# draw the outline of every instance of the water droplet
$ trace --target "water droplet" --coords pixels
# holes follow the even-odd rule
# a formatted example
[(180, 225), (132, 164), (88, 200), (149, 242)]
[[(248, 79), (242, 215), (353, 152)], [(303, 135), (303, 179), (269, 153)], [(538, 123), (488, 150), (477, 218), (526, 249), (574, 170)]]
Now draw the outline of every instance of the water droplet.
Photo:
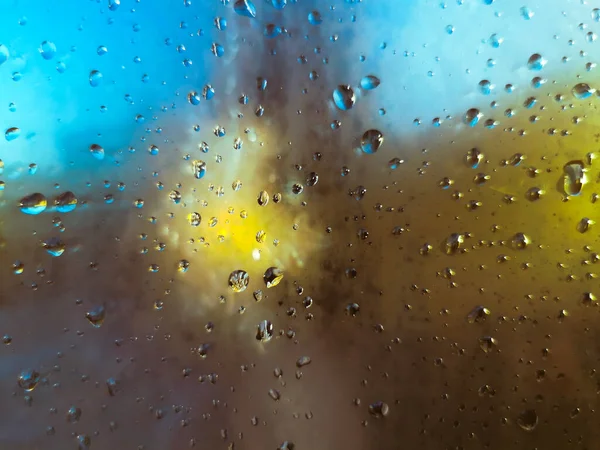
[(36, 370), (32, 369), (25, 369), (19, 374), (18, 379), (18, 383), (19, 387), (23, 389), (27, 392), (33, 391), (37, 385), (40, 379), (40, 374)]
[(207, 168), (206, 169), (206, 164), (204, 161), (200, 160), (194, 160), (192, 164), (193, 173), (195, 178), (199, 179), (203, 178), (206, 174)]
[(577, 226), (577, 230), (581, 233), (584, 233), (588, 231), (595, 223), (595, 221), (586, 217), (583, 217), (579, 222)]
[(191, 91), (188, 95), (187, 97), (188, 101), (190, 104), (195, 106), (199, 104), (200, 104), (201, 99), (200, 94), (196, 91)]
[(67, 213), (72, 211), (76, 208), (78, 201), (74, 193), (70, 191), (66, 191), (58, 195), (54, 200), (54, 206), (58, 212), (63, 213)]
[(98, 160), (103, 160), (105, 156), (105, 153), (104, 148), (97, 144), (91, 144), (89, 148), (89, 150), (93, 157)]
[(250, 281), (249, 276), (247, 272), (243, 270), (234, 270), (229, 276), (228, 282), (230, 289), (234, 292), (239, 293), (245, 291)]
[(444, 250), (447, 255), (452, 255), (457, 253), (461, 249), (463, 245), (465, 240), (465, 235), (458, 233), (453, 233), (449, 236), (448, 236), (444, 243)]
[(35, 215), (39, 214), (45, 210), (47, 206), (47, 199), (43, 194), (39, 193), (34, 193), (20, 199), (19, 203), (20, 209), (23, 213), (31, 215)]
[(296, 365), (299, 368), (308, 365), (312, 362), (311, 358), (307, 356), (302, 356), (297, 360)]
[(534, 16), (534, 12), (529, 8), (525, 6), (522, 6), (520, 10), (521, 16), (526, 20), (531, 20)]
[(333, 91), (333, 100), (336, 107), (341, 110), (344, 111), (351, 109), (354, 105), (356, 100), (355, 94), (353, 90), (350, 86), (346, 85), (340, 85)]
[(521, 232), (519, 232), (514, 235), (511, 242), (513, 248), (521, 250), (525, 249), (531, 242), (530, 238), (528, 236)]
[(39, 51), (42, 57), (46, 60), (51, 60), (55, 55), (57, 50), (56, 46), (53, 42), (47, 41), (43, 41), (40, 46)]
[(479, 338), (479, 343), (480, 347), (485, 353), (489, 353), (490, 352), (496, 348), (498, 344), (498, 341), (494, 338), (490, 336), (486, 336)]
[(234, 4), (234, 11), (239, 15), (251, 18), (256, 18), (256, 9), (253, 3), (249, 0), (237, 0)]
[(116, 11), (120, 5), (121, 4), (121, 0), (108, 0), (108, 6), (109, 10), (114, 11)]
[(404, 163), (404, 160), (403, 160), (399, 158), (392, 158), (388, 163), (388, 167), (392, 170), (396, 170), (400, 165)]
[(280, 283), (283, 278), (284, 274), (281, 270), (275, 267), (269, 267), (265, 272), (263, 276), (263, 280), (267, 288), (271, 288), (276, 286)]
[(474, 308), (467, 316), (467, 321), (470, 323), (480, 322), (483, 321), (491, 314), (489, 309), (488, 309), (483, 306), (479, 305)]
[(67, 412), (66, 417), (67, 422), (71, 423), (75, 423), (78, 422), (81, 416), (82, 412), (80, 408), (73, 406), (72, 405)]
[(482, 94), (486, 95), (490, 95), (493, 90), (496, 87), (488, 80), (483, 80), (479, 82), (479, 87)]
[(369, 154), (376, 153), (384, 142), (384, 135), (378, 130), (372, 129), (367, 131), (362, 135), (361, 142), (361, 149), (364, 153)]
[(542, 56), (541, 54), (536, 53), (531, 55), (528, 61), (528, 68), (533, 71), (539, 71), (543, 69), (547, 62)]
[(90, 450), (91, 448), (91, 439), (88, 435), (82, 434), (78, 434), (77, 437), (78, 446), (78, 450)]
[(361, 79), (360, 84), (361, 88), (365, 90), (372, 90), (376, 88), (380, 85), (381, 82), (379, 78), (373, 75), (367, 75)]
[(316, 26), (321, 24), (322, 22), (322, 18), (321, 13), (315, 10), (309, 13), (308, 18), (309, 23)]
[(54, 237), (55, 238), (49, 238), (44, 241), (42, 245), (45, 250), (53, 257), (57, 257), (62, 255), (66, 249), (66, 245), (59, 239)]
[(196, 212), (193, 212), (188, 215), (188, 223), (192, 226), (196, 227), (200, 225), (201, 221), (201, 217), (200, 213)]
[(0, 65), (1, 65), (7, 61), (9, 57), (9, 51), (7, 47), (3, 44), (0, 44)]
[(567, 196), (576, 196), (580, 194), (583, 187), (587, 182), (586, 172), (583, 161), (576, 160), (568, 162), (563, 168), (564, 172), (564, 191)]
[(257, 328), (256, 339), (262, 342), (268, 342), (272, 338), (274, 330), (273, 325), (269, 320), (264, 320), (259, 323)]
[(5, 132), (5, 137), (6, 141), (12, 141), (16, 139), (20, 136), (20, 129), (16, 127), (10, 127), (12, 128), (8, 128)]
[(476, 126), (477, 124), (483, 116), (479, 109), (475, 108), (471, 108), (465, 113), (464, 120), (465, 124), (466, 124), (472, 127)]
[(471, 148), (473, 149), (468, 150), (465, 156), (465, 162), (468, 167), (475, 169), (477, 169), (484, 158), (484, 156), (481, 151), (476, 148)]
[(105, 55), (108, 51), (107, 47), (102, 45), (102, 46), (97, 47), (97, 49), (96, 51), (99, 56), (101, 56)]
[(271, 398), (276, 401), (280, 400), (281, 396), (280, 392), (278, 390), (274, 389), (270, 389), (268, 393)]
[(104, 306), (99, 305), (93, 308), (86, 312), (85, 317), (93, 327), (98, 328), (102, 325), (104, 321), (106, 316), (106, 312)]
[(587, 83), (579, 83), (572, 88), (572, 94), (578, 99), (586, 99), (592, 96), (596, 91), (595, 89), (590, 87)]
[(591, 13), (592, 19), (597, 22), (600, 22), (600, 8), (594, 8)]
[(522, 411), (519, 415), (517, 419), (517, 423), (522, 430), (530, 432), (534, 430), (538, 424), (539, 420), (537, 413), (534, 409), (529, 409)]
[(381, 418), (385, 417), (389, 415), (389, 407), (386, 402), (379, 401), (369, 405), (369, 413), (375, 417), (377, 418)]
[(268, 192), (263, 190), (263, 191), (260, 192), (258, 196), (257, 201), (260, 206), (265, 206), (268, 204), (270, 196), (269, 196)]
[(504, 38), (495, 33), (491, 35), (489, 39), (489, 44), (494, 48), (499, 48), (502, 44), (504, 42)]
[(103, 76), (101, 72), (97, 70), (92, 70), (89, 75), (89, 82), (90, 86), (94, 87), (98, 87), (101, 83)]
[(187, 260), (183, 259), (177, 262), (177, 271), (181, 273), (184, 273), (188, 271), (190, 264), (191, 263)]

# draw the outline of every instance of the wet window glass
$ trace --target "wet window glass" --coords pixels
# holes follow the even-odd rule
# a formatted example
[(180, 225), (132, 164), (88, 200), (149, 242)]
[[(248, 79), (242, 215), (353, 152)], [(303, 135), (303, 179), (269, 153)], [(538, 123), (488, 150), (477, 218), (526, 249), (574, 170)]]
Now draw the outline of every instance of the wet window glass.
[(599, 235), (600, 119), (598, 112), (600, 3), (586, 0), (2, 0), (0, 14), (0, 448), (9, 450), (328, 449), (594, 449), (598, 438), (600, 249)]

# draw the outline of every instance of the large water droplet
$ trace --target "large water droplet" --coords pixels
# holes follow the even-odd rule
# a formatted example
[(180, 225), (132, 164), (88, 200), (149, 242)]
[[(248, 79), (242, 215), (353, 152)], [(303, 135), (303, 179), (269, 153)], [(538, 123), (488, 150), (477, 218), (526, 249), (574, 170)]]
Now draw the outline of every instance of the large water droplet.
[(262, 342), (268, 342), (272, 338), (273, 334), (273, 324), (268, 320), (264, 320), (259, 323), (257, 328), (256, 339)]
[(253, 3), (249, 0), (236, 0), (234, 7), (234, 11), (239, 15), (251, 18), (256, 18), (256, 9)]
[(476, 126), (477, 124), (483, 116), (479, 109), (475, 108), (471, 108), (465, 113), (464, 120), (465, 124), (466, 124), (472, 127)]
[(108, 6), (109, 10), (114, 11), (116, 11), (120, 5), (121, 4), (121, 0), (108, 0)]
[(355, 94), (353, 90), (350, 86), (346, 85), (340, 85), (333, 91), (333, 99), (336, 107), (341, 110), (344, 111), (351, 109), (353, 107), (356, 100)]
[(9, 51), (7, 47), (4, 44), (0, 44), (0, 65), (7, 61), (9, 57)]
[(276, 286), (280, 283), (283, 278), (283, 271), (275, 267), (270, 267), (264, 272), (263, 279), (267, 288), (271, 288)]
[(57, 211), (61, 213), (67, 213), (72, 211), (76, 208), (78, 201), (74, 193), (70, 191), (66, 191), (57, 196), (54, 201), (54, 205)]
[(574, 160), (569, 162), (563, 167), (564, 173), (564, 191), (567, 196), (576, 196), (580, 194), (584, 184), (587, 182), (584, 165), (583, 161)]
[(18, 379), (18, 383), (19, 387), (23, 389), (27, 392), (33, 391), (37, 385), (40, 379), (40, 374), (36, 370), (32, 369), (26, 369), (19, 373)]
[(444, 250), (447, 255), (452, 255), (457, 253), (463, 246), (465, 238), (463, 234), (458, 233), (454, 233), (447, 237), (444, 243)]
[(371, 129), (364, 133), (361, 139), (361, 149), (364, 153), (369, 154), (376, 153), (384, 142), (384, 136), (379, 130)]
[(316, 26), (321, 24), (322, 22), (322, 17), (320, 13), (320, 12), (315, 10), (309, 13), (308, 18), (309, 23)]
[(380, 84), (381, 82), (379, 78), (373, 75), (368, 75), (364, 77), (363, 77), (360, 82), (361, 88), (365, 90), (371, 90), (377, 88)]
[(528, 61), (528, 68), (533, 71), (539, 71), (543, 69), (547, 62), (542, 56), (541, 54), (536, 53), (531, 55)]
[(98, 328), (102, 325), (105, 320), (106, 316), (106, 312), (105, 307), (101, 305), (93, 308), (86, 312), (85, 317), (93, 327)]
[(40, 46), (39, 51), (42, 57), (46, 60), (51, 60), (55, 55), (57, 50), (56, 46), (53, 42), (47, 41), (43, 41)]
[(590, 87), (587, 83), (579, 83), (572, 88), (572, 92), (574, 96), (578, 99), (586, 99), (592, 96), (596, 91), (595, 89)]
[(539, 420), (537, 413), (534, 409), (529, 409), (521, 412), (517, 418), (517, 422), (520, 428), (524, 430), (529, 432), (534, 430), (538, 424)]
[(245, 291), (250, 281), (249, 276), (247, 272), (243, 270), (234, 270), (229, 276), (228, 282), (230, 289), (234, 292), (239, 293)]
[(39, 214), (45, 210), (47, 206), (47, 199), (43, 194), (39, 193), (34, 193), (24, 197), (19, 201), (20, 210), (24, 213), (30, 215), (35, 215)]
[(103, 76), (101, 72), (97, 70), (92, 70), (89, 75), (89, 82), (90, 86), (95, 87), (99, 86), (101, 83)]
[(199, 179), (203, 178), (206, 174), (207, 168), (206, 169), (206, 164), (204, 161), (200, 160), (194, 160), (192, 164), (194, 177), (197, 179)]
[(20, 136), (20, 129), (16, 127), (10, 127), (12, 128), (8, 128), (5, 132), (5, 139), (8, 141), (12, 141), (16, 139)]
[(105, 152), (103, 147), (97, 144), (91, 144), (89, 148), (89, 150), (93, 157), (98, 160), (103, 160), (105, 156)]
[(476, 148), (471, 148), (473, 149), (468, 150), (465, 156), (465, 162), (468, 167), (475, 169), (477, 169), (484, 158), (484, 156), (481, 151)]
[(46, 239), (43, 243), (43, 247), (50, 255), (54, 257), (58, 257), (62, 255), (66, 249), (66, 245), (58, 238), (53, 237)]

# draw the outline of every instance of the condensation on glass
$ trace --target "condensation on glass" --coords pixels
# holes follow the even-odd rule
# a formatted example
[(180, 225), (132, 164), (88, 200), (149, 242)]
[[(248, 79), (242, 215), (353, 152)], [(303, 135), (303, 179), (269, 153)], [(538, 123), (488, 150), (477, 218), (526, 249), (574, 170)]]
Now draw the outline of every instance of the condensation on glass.
[(598, 201), (600, 118), (598, 107), (600, 8), (591, 0), (326, 0), (96, 0), (56, 2), (21, 0), (0, 5), (0, 297), (0, 449), (126, 449), (498, 449), (597, 448), (599, 279)]

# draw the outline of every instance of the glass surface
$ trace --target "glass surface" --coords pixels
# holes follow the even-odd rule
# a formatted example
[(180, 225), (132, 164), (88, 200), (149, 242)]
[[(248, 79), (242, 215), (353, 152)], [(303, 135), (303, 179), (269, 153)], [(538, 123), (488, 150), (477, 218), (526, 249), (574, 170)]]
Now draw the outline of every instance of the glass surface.
[(600, 245), (598, 241), (599, 149), (598, 81), (600, 4), (587, 0), (1, 0), (0, 11), (0, 219), (0, 450), (120, 449), (344, 449), (593, 449), (598, 447), (598, 313)]

